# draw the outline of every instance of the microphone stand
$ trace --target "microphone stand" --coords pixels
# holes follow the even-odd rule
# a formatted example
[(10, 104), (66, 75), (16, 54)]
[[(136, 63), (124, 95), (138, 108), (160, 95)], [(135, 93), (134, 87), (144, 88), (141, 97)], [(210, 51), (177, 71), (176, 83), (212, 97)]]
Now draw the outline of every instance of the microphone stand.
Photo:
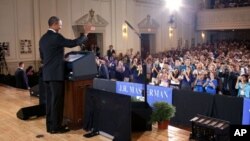
[[(147, 107), (147, 101), (148, 103), (147, 98), (147, 73), (146, 64), (144, 62), (143, 52), (142, 54), (143, 47), (141, 43), (141, 58), (142, 70), (143, 68), (142, 72), (144, 81), (144, 90), (142, 92), (142, 96), (144, 96), (145, 100), (144, 102), (146, 107)], [(143, 39), (140, 33), (134, 28), (133, 27), (129, 22), (125, 20), (125, 22), (128, 26), (128, 28), (129, 26), (131, 30), (132, 29), (137, 36), (138, 36), (141, 41), (143, 41)]]

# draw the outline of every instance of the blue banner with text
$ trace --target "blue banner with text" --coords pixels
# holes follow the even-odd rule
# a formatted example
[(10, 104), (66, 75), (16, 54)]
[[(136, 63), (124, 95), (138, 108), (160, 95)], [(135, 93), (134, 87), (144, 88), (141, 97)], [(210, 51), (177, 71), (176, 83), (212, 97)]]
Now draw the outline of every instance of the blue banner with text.
[(159, 86), (148, 85), (147, 90), (147, 99), (149, 104), (151, 105), (155, 102), (166, 102), (170, 104), (172, 104), (172, 88), (168, 88)]
[(127, 95), (132, 96), (130, 97), (142, 96), (142, 90), (144, 89), (142, 84), (137, 83), (123, 82), (117, 81), (116, 84), (116, 93)]
[[(168, 88), (159, 86), (147, 85), (147, 96), (148, 102), (151, 106), (154, 102), (159, 102), (161, 101), (166, 102), (170, 104), (172, 104), (172, 88)], [(116, 84), (116, 93), (127, 95), (134, 97), (139, 96), (143, 96), (142, 93), (142, 92), (144, 89), (143, 84), (133, 83), (127, 82), (123, 82), (117, 81)]]

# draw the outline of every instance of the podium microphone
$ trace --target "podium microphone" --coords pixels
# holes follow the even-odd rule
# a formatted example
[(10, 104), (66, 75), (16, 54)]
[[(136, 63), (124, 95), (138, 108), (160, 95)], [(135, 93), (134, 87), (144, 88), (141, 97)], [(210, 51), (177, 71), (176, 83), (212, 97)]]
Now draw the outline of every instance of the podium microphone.
[(141, 37), (141, 36), (130, 23), (126, 20), (125, 19), (125, 23), (136, 33), (139, 37), (140, 39)]
[(131, 24), (127, 21), (125, 19), (125, 23), (133, 30), (135, 30)]

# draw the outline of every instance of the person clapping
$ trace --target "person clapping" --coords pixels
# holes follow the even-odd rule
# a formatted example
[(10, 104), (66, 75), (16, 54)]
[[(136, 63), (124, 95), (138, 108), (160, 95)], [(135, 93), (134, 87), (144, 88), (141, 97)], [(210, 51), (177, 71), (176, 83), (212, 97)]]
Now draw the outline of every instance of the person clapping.
[(241, 97), (250, 98), (250, 85), (247, 79), (248, 77), (248, 75), (246, 74), (242, 74), (242, 75), (238, 77), (235, 87), (237, 90), (238, 88), (238, 97)]
[(210, 71), (209, 76), (206, 81), (204, 85), (203, 86), (205, 89), (207, 93), (212, 94), (216, 94), (216, 89), (218, 85), (218, 82), (216, 78), (215, 80), (215, 73), (211, 72)]

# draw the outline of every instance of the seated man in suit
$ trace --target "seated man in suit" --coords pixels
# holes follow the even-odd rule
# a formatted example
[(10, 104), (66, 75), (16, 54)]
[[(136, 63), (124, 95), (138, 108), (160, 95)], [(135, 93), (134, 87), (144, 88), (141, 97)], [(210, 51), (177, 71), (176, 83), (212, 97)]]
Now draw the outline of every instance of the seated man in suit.
[(19, 66), (17, 69), (15, 73), (16, 85), (17, 88), (25, 89), (29, 89), (28, 80), (26, 73), (24, 70), (24, 64), (25, 63), (21, 62), (20, 61)]

